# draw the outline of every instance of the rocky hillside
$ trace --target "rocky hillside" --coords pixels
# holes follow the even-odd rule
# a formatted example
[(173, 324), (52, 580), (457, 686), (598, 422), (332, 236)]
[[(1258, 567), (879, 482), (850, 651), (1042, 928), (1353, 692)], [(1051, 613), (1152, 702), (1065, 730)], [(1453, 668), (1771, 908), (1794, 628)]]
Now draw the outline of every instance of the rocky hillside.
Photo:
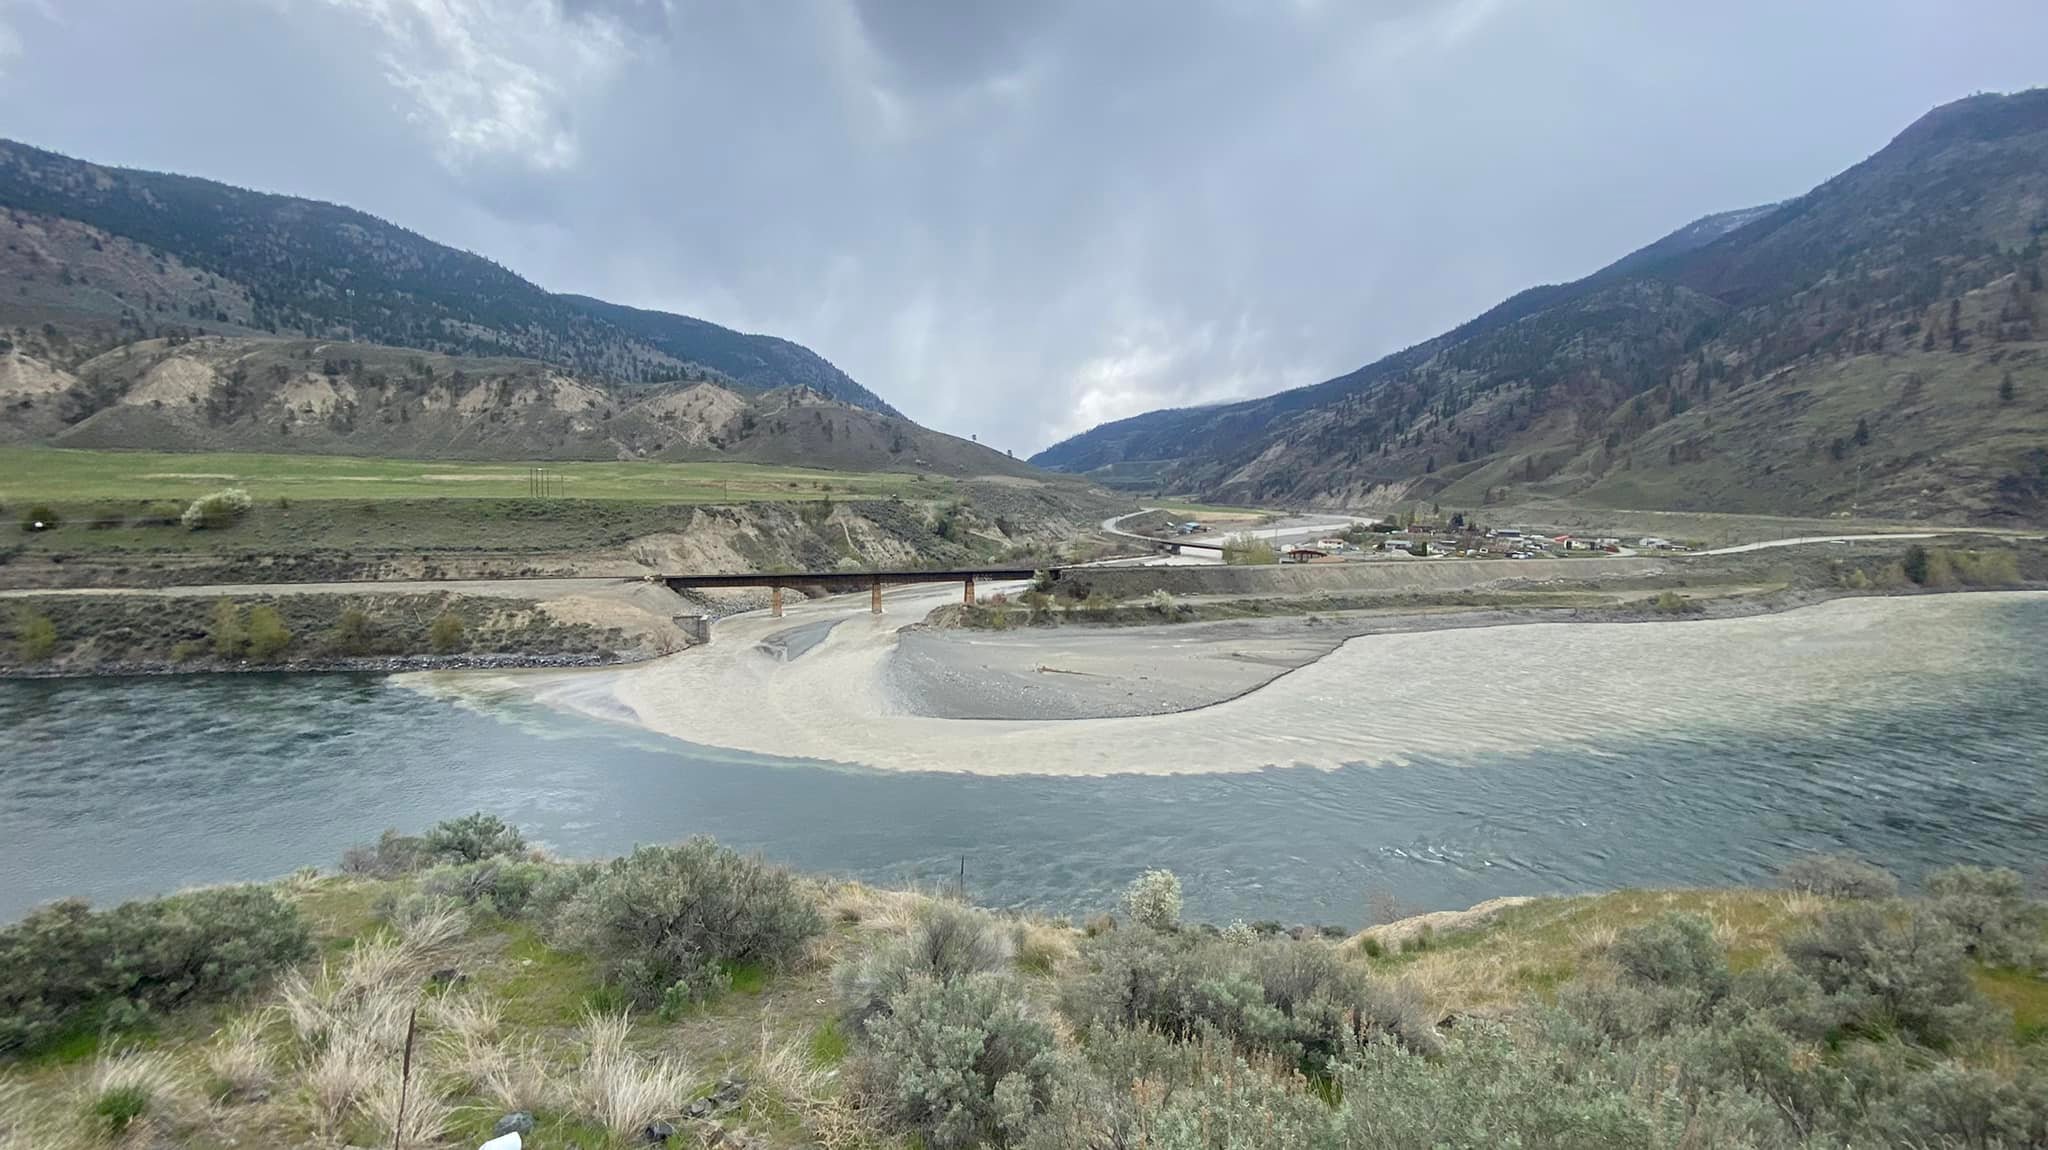
[(751, 394), (711, 379), (630, 385), (583, 377), (538, 360), (497, 357), (461, 357), (365, 344), (215, 335), (140, 340), (63, 367), (62, 347), (41, 332), (0, 339), (0, 442), (43, 443), (67, 447), (300, 452), (417, 458), (544, 460), (591, 459), (724, 460), (864, 471), (928, 472), (956, 476), (1026, 476), (1043, 474), (997, 451), (920, 427), (902, 417), (846, 404), (802, 385)]
[(750, 393), (800, 385), (851, 405), (894, 416), (892, 407), (814, 352), (786, 340), (737, 332), (701, 320), (550, 293), (484, 258), (442, 245), (359, 211), (317, 201), (259, 193), (191, 177), (99, 166), (22, 144), (0, 140), (0, 327), (45, 335), (55, 358), (66, 367), (133, 340), (203, 333), (279, 336), (382, 344), (450, 354), (537, 359), (585, 377), (637, 382), (711, 379)]
[(1930, 113), (1865, 162), (1788, 203), (1702, 219), (1578, 282), (1530, 289), (1454, 331), (1322, 384), (1247, 402), (1156, 412), (1102, 426), (1042, 452), (1033, 462), (1111, 480), (1231, 500), (1381, 506), (1417, 499), (1468, 506), (1545, 496), (1619, 507), (1819, 514), (1850, 512), (2014, 522), (2048, 521), (2048, 328), (2042, 237), (2048, 230), (2048, 90), (1968, 98)]

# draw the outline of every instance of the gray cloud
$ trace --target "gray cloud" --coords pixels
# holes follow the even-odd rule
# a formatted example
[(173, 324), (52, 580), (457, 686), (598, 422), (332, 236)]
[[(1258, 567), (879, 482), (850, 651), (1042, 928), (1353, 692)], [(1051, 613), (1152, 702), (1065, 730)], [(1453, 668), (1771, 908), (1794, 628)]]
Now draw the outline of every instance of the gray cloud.
[(2048, 12), (2032, 0), (1970, 0), (1938, 7), (1898, 0), (1733, 0), (1712, 10), (1623, 0), (1227, 0), (1036, 4), (805, 0), (773, 6), (666, 0), (73, 0), (61, 6), (0, 0), (2, 130), (63, 151), (350, 203), (503, 262), (547, 286), (680, 311), (805, 342), (924, 422), (1025, 453), (1104, 418), (1311, 383), (1453, 326), (1523, 286), (1582, 273), (1702, 213), (1795, 195), (1872, 151), (1927, 107), (1975, 91), (2033, 84)]

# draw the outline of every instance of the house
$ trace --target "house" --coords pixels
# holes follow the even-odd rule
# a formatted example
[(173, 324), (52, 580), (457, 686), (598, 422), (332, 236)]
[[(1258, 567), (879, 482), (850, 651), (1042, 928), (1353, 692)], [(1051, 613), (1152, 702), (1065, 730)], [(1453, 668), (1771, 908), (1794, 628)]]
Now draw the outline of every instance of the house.
[(1308, 562), (1329, 558), (1330, 552), (1318, 547), (1303, 545), (1292, 545), (1287, 548), (1284, 554), (1288, 561), (1297, 563)]

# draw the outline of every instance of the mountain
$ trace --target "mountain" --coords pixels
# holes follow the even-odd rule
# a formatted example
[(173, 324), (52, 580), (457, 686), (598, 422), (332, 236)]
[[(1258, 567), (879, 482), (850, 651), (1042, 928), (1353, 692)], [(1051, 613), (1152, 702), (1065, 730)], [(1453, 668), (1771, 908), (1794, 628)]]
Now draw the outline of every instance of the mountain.
[(398, 346), (449, 354), (530, 358), (590, 377), (629, 382), (709, 378), (750, 393), (800, 385), (846, 403), (894, 416), (894, 409), (821, 357), (785, 339), (736, 332), (705, 321), (550, 293), (487, 259), (445, 246), (354, 209), (299, 198), (255, 192), (203, 179), (96, 165), (26, 145), (0, 139), (0, 203), (14, 232), (0, 257), (0, 272), (15, 291), (0, 295), (0, 326), (21, 327), (64, 339), (57, 352), (74, 363), (133, 340), (177, 334), (271, 335)]
[(1121, 484), (1175, 490), (1223, 500), (1369, 506), (1421, 501), (1476, 507), (1511, 499), (1558, 498), (1605, 506), (1814, 514), (1847, 512), (2031, 522), (2048, 520), (2048, 353), (2044, 344), (2043, 237), (2048, 231), (2048, 90), (1972, 97), (1931, 111), (1875, 155), (1808, 193), (1781, 204), (1706, 217), (1574, 283), (1529, 289), (1455, 330), (1325, 383), (1239, 403), (1154, 412), (1098, 427), (1039, 453), (1032, 462)]
[(555, 365), (520, 358), (455, 356), (368, 344), (219, 335), (133, 341), (66, 369), (34, 354), (42, 348), (0, 337), (0, 440), (85, 448), (323, 453), (432, 459), (588, 459), (723, 460), (844, 470), (927, 472), (956, 476), (1040, 476), (1044, 473), (988, 448), (920, 427), (902, 417), (853, 406), (803, 386), (749, 394), (712, 380), (631, 385), (580, 378)]

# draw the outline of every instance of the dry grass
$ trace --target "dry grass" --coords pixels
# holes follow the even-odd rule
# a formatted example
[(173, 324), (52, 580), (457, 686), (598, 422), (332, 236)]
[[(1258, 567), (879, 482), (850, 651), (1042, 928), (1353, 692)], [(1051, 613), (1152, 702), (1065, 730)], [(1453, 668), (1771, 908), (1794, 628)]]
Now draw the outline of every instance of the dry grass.
[(208, 1050), (206, 1057), (209, 1073), (229, 1096), (245, 1096), (271, 1085), (275, 1078), (276, 1051), (266, 1039), (265, 1033), (275, 1015), (274, 1009), (267, 1008), (237, 1018), (222, 1029), (214, 1046)]
[(484, 1066), (477, 1083), (478, 1091), (503, 1111), (532, 1111), (547, 1108), (554, 1103), (556, 1092), (548, 1063), (538, 1046), (530, 1043), (493, 1046), (490, 1061)]
[[(1405, 949), (1375, 962), (1375, 970), (1408, 981), (1437, 1010), (1494, 1011), (1533, 995), (1544, 996), (1569, 977), (1583, 972), (1598, 973), (1618, 933), (1674, 911), (1700, 914), (1713, 924), (1715, 936), (1738, 968), (1766, 960), (1786, 933), (1818, 914), (1826, 902), (1813, 896), (1750, 890), (1683, 890), (1675, 891), (1624, 891), (1603, 895), (1539, 900), (1503, 908), (1466, 929), (1436, 930), (1428, 950)], [(1381, 937), (1385, 928), (1373, 928), (1359, 937)]]
[(456, 1109), (446, 1101), (437, 1083), (429, 1076), (415, 1073), (409, 1089), (403, 1091), (403, 1111), (400, 1115), (401, 1085), (399, 1072), (393, 1070), (383, 1075), (363, 1099), (361, 1111), (379, 1133), (375, 1145), (396, 1147), (400, 1150), (429, 1146), (440, 1142), (453, 1125)]
[(641, 1056), (628, 1047), (631, 1025), (630, 1016), (593, 1013), (587, 1015), (582, 1031), (586, 1057), (569, 1085), (570, 1105), (579, 1114), (621, 1137), (633, 1135), (655, 1119), (678, 1114), (693, 1079), (688, 1069), (671, 1059)]
[(428, 1002), (423, 1013), (428, 1022), (436, 1029), (469, 1041), (485, 1041), (497, 1037), (501, 1023), (496, 1003), (479, 993), (448, 994)]
[(468, 918), (462, 907), (448, 900), (438, 900), (410, 909), (393, 921), (402, 942), (402, 948), (409, 960), (418, 961), (440, 952), (468, 930)]
[(80, 1110), (75, 1106), (59, 1104), (51, 1091), (36, 1088), (30, 1083), (10, 1078), (0, 1078), (0, 1150), (83, 1150), (101, 1144), (82, 1123)]
[(883, 890), (859, 883), (842, 883), (829, 888), (821, 899), (826, 916), (830, 920), (859, 927), (864, 932), (868, 931), (899, 935), (907, 933), (922, 907), (934, 901), (934, 896), (915, 890)]
[(797, 1116), (810, 1140), (825, 1150), (842, 1150), (886, 1144), (884, 1130), (842, 1093), (833, 1089), (838, 1077), (837, 1070), (819, 1066), (802, 1043), (791, 1041), (776, 1043), (764, 1022), (753, 1067), (753, 1077), (759, 1089)]
[[(101, 1127), (108, 1134), (147, 1143), (153, 1139), (158, 1126), (189, 1114), (194, 1109), (195, 1095), (189, 1079), (173, 1056), (163, 1051), (137, 1052), (131, 1051), (98, 1058), (79, 1090), (78, 1109), (113, 1125)], [(136, 1112), (117, 1121), (104, 1107), (118, 1099), (135, 1104)]]
[(1012, 927), (1012, 947), (1017, 965), (1029, 971), (1049, 974), (1078, 957), (1077, 932), (1070, 928), (1034, 919), (1021, 919)]
[(315, 1053), (304, 1066), (301, 1076), (317, 1124), (324, 1130), (337, 1130), (359, 1102), (376, 1089), (381, 1059), (377, 1050), (360, 1034), (342, 1031), (332, 1035), (326, 1045)]

